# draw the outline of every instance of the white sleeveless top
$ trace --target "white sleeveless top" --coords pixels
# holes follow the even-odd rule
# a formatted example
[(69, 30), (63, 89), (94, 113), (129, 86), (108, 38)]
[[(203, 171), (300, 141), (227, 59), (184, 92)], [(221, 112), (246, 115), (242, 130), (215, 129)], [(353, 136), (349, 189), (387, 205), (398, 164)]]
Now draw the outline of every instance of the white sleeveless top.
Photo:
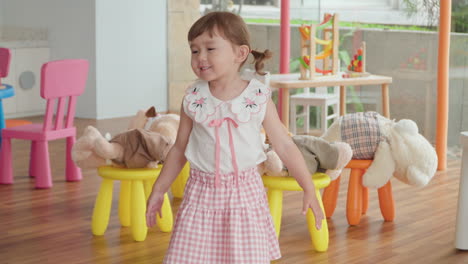
[(193, 121), (193, 126), (185, 153), (186, 158), (194, 168), (207, 172), (213, 172), (225, 174), (251, 168), (266, 160), (266, 156), (263, 150), (263, 144), (261, 136), (262, 123), (265, 116), (267, 103), (271, 95), (271, 89), (256, 79), (252, 79), (242, 93), (237, 97), (228, 101), (222, 101), (213, 96), (206, 81), (198, 80), (187, 89), (183, 104), (184, 111)]

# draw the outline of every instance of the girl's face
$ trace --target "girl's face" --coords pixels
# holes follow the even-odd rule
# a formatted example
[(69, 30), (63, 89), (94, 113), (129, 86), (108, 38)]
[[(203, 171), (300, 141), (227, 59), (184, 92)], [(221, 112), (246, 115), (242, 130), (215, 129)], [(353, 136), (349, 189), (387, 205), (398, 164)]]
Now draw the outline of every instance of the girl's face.
[(191, 56), (191, 65), (192, 69), (197, 76), (199, 78), (206, 81), (213, 81), (233, 74), (237, 74), (240, 65), (247, 57), (249, 50), (246, 45), (238, 46), (234, 45), (229, 41), (223, 38), (219, 31), (215, 28), (213, 34), (210, 38), (209, 32), (205, 32), (191, 41), (189, 42), (192, 55)]

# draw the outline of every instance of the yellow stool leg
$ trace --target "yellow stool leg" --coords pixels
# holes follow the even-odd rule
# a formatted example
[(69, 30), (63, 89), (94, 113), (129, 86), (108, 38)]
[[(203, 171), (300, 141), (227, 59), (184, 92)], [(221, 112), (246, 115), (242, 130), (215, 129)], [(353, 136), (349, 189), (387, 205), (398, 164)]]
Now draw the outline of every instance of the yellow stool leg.
[(282, 211), (283, 191), (282, 190), (274, 189), (268, 189), (267, 193), (270, 210), (275, 228), (276, 234), (279, 239), (281, 223)]
[(155, 182), (155, 179), (149, 179), (151, 180), (146, 180), (144, 181), (144, 185), (145, 197), (147, 201), (152, 191), (152, 188)]
[(134, 240), (139, 241), (145, 241), (147, 233), (147, 228), (145, 216), (146, 208), (146, 202), (144, 190), (143, 182), (139, 180), (134, 180), (131, 185), (132, 185), (131, 192), (131, 227)]
[(121, 225), (126, 227), (130, 226), (131, 223), (130, 218), (130, 203), (131, 185), (131, 181), (126, 181), (122, 180), (121, 183), (120, 189), (119, 204), (119, 217)]
[(162, 206), (162, 217), (161, 219), (157, 213), (157, 222), (158, 226), (162, 232), (170, 232), (172, 231), (173, 223), (173, 215), (169, 199), (167, 194), (168, 193), (164, 194), (164, 200)]
[[(323, 252), (327, 251), (329, 242), (329, 236), (328, 225), (326, 219), (322, 220), (322, 226), (320, 230), (317, 230), (315, 226), (315, 218), (313, 213), (311, 209), (309, 209), (306, 214), (307, 218), (308, 227), (313, 245), (316, 251)], [(322, 210), (325, 216), (325, 212), (319, 189), (316, 190), (316, 196)]]
[(184, 189), (190, 173), (190, 167), (188, 162), (187, 162), (182, 169), (178, 176), (175, 180), (171, 186), (171, 190), (174, 197), (178, 198), (182, 198), (183, 197)]
[(104, 234), (106, 230), (108, 225), (111, 208), (112, 197), (113, 187), (113, 181), (108, 179), (103, 179), (100, 188), (95, 204), (93, 212), (92, 221), (92, 234), (99, 236)]

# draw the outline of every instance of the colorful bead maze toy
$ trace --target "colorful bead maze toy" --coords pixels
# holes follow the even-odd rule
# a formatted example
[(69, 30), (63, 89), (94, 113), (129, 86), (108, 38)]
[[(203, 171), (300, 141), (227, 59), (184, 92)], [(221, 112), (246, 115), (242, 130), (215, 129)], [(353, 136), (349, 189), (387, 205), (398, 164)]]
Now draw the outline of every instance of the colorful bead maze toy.
[[(337, 75), (338, 71), (338, 48), (339, 38), (338, 15), (325, 14), (323, 22), (319, 25), (311, 24), (310, 26), (302, 25), (299, 29), (301, 35), (301, 39), (300, 46), (301, 44), (300, 71), (301, 73), (300, 80), (311, 80), (317, 77), (316, 73), (330, 76)], [(318, 60), (323, 60), (323, 70), (316, 66), (315, 61)], [(318, 44), (323, 46), (323, 51), (316, 55), (316, 45)], [(320, 29), (323, 33), (323, 39), (317, 38), (315, 33)], [(328, 38), (331, 32), (331, 39)], [(331, 68), (329, 66), (331, 60)]]
[(364, 42), (363, 41), (361, 46), (357, 51), (347, 68), (349, 70), (341, 76), (344, 78), (365, 77), (369, 76), (371, 74), (367, 72), (366, 71), (366, 43)]

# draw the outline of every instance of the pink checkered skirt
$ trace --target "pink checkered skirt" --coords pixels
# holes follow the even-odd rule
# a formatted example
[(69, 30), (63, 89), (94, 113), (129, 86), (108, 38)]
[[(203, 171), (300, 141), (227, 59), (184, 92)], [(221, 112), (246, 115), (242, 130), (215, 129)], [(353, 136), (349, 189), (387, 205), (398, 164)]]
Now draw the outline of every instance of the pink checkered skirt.
[(179, 208), (174, 229), (166, 256), (163, 263), (168, 264), (218, 264), (231, 263), (262, 264), (281, 257), (278, 241), (269, 209), (262, 180), (256, 167), (240, 172), (238, 179), (231, 173), (221, 175), (221, 187), (215, 188), (214, 184), (215, 173), (207, 173), (195, 169), (191, 169), (190, 177), (185, 188), (184, 199)]

